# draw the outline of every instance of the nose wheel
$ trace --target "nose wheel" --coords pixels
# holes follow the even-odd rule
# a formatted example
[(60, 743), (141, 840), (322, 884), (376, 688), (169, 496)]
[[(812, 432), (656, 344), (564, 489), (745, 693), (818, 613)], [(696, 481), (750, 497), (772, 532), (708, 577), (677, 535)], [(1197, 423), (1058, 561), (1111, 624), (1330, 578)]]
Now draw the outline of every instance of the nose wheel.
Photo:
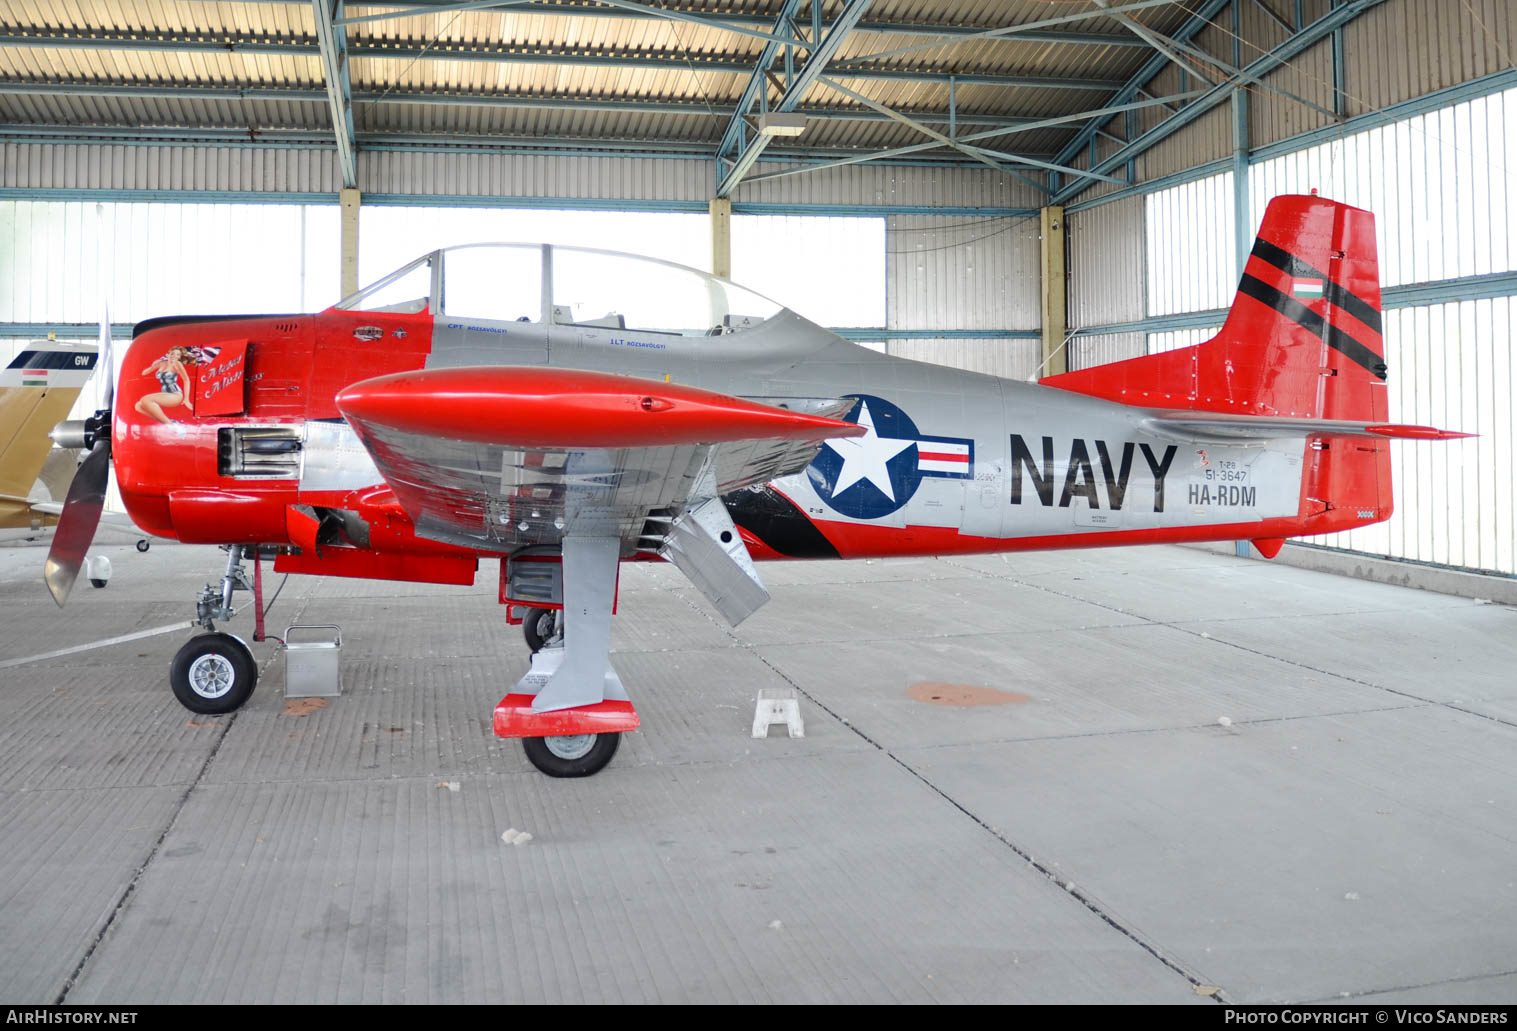
[(195, 636), (178, 651), (170, 667), (170, 686), (175, 696), (187, 709), (200, 714), (218, 715), (232, 712), (241, 707), (251, 695), (257, 682), (257, 666), (250, 649), (233, 635), (217, 632)]
[(522, 738), (525, 755), (538, 770), (550, 776), (564, 778), (589, 776), (604, 768), (614, 756), (619, 745), (621, 733), (602, 733)]

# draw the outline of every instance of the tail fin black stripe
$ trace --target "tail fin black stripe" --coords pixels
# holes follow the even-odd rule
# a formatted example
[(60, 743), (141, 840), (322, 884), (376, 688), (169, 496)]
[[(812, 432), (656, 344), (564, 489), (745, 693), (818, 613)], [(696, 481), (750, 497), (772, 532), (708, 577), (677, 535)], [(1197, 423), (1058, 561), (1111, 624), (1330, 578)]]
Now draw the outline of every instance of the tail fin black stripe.
[(1357, 295), (1328, 278), (1323, 272), (1307, 264), (1294, 255), (1259, 237), (1255, 244), (1251, 254), (1289, 275), (1322, 280), (1326, 286), (1324, 292), (1328, 301), (1346, 312), (1378, 334), (1383, 333), (1381, 315), (1374, 307)]
[(1368, 347), (1331, 324), (1325, 326), (1322, 317), (1305, 305), (1253, 276), (1245, 274), (1240, 283), (1239, 292), (1260, 301), (1317, 336), (1322, 338), (1325, 327), (1327, 344), (1382, 380), (1387, 379), (1387, 367), (1384, 359)]
[[(7, 368), (12, 369), (37, 369), (86, 371), (95, 368), (98, 355), (92, 351), (64, 350), (44, 350), (29, 349), (21, 351)], [(78, 359), (85, 359), (81, 363)]]

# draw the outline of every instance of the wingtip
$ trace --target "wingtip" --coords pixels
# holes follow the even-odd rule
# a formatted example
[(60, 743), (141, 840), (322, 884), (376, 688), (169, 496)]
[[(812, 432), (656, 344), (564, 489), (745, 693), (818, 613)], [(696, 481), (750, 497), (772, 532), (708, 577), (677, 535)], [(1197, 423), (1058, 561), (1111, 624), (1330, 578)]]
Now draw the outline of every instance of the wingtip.
[(1397, 439), (1428, 440), (1449, 440), (1475, 437), (1479, 434), (1439, 429), (1432, 427), (1413, 425), (1389, 424), (1385, 425), (1374, 425), (1365, 427), (1366, 432)]

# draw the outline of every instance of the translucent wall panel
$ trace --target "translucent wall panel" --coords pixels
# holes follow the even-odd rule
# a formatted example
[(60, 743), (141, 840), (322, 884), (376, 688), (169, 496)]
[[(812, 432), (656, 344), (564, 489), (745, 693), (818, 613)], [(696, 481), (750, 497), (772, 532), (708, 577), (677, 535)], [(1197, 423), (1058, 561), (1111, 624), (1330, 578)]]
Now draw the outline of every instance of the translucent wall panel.
[(1153, 354), (1199, 344), (1215, 337), (1222, 327), (1218, 326), (1196, 329), (1178, 330), (1160, 333), (1151, 333), (1147, 335), (1147, 349), (1149, 354)]
[(709, 271), (711, 253), (709, 219), (706, 214), (552, 210), (461, 207), (367, 206), (360, 207), (359, 254), (359, 282), (369, 283), (428, 251), (458, 244), (489, 242), (551, 243), (641, 254)]
[(0, 322), (88, 322), (98, 320), (103, 304), (108, 303), (113, 322), (129, 322), (160, 315), (307, 311), (324, 307), (337, 297), (340, 210), (334, 205), (112, 203), (0, 201)]
[(1209, 310), (1229, 306), (1238, 283), (1233, 235), (1233, 176), (1230, 172), (1147, 195), (1145, 213), (1147, 260), (1147, 315), (1154, 316)]
[(884, 218), (734, 215), (731, 220), (732, 280), (771, 298), (819, 325), (839, 327), (886, 326), (886, 227)]
[(1250, 188), (1253, 226), (1259, 225), (1269, 198), (1316, 189), (1323, 195), (1376, 213), (1382, 284), (1390, 286), (1517, 270), (1517, 237), (1511, 226), (1517, 215), (1517, 90), (1510, 90), (1343, 138), (1258, 164), (1251, 171)]
[(1083, 369), (1140, 356), (1147, 353), (1144, 333), (1127, 333), (1092, 335), (1077, 335), (1069, 341), (1069, 366), (1072, 370)]
[(1390, 369), (1390, 420), (1479, 433), (1479, 438), (1446, 442), (1393, 442), (1392, 457), (1395, 513), (1389, 521), (1368, 528), (1317, 538), (1316, 542), (1366, 553), (1517, 575), (1517, 528), (1514, 524), (1514, 465), (1517, 461), (1517, 426), (1511, 401), (1517, 390), (1513, 350), (1517, 342), (1517, 297), (1395, 310), (1385, 314), (1385, 338)]

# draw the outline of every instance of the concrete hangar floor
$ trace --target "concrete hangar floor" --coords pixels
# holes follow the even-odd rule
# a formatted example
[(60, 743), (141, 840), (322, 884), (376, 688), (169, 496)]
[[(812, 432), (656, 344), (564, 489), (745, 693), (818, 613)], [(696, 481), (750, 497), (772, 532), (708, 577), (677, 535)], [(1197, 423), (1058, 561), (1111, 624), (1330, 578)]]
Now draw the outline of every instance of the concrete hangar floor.
[[(271, 644), (254, 646), (264, 674), (251, 703), (231, 718), (193, 717), (171, 698), (164, 673), (182, 634), (163, 634), (0, 671), (0, 1000), (23, 1002), (1124, 1002), (1305, 1001), (1510, 1002), (1517, 997), (1517, 610), (1182, 547), (960, 559), (765, 565), (775, 601), (734, 632), (719, 624), (673, 569), (642, 565), (624, 571), (613, 656), (644, 718), (607, 770), (587, 780), (551, 780), (530, 768), (518, 744), (491, 736), (490, 710), (528, 661), (518, 630), (505, 628), (490, 575), (472, 590), (291, 577), (270, 621), (342, 624), (344, 695), (307, 716), (286, 713), (282, 657)], [(60, 614), (39, 583), (40, 548), (0, 547), (0, 663), (183, 620), (222, 553), (162, 543), (140, 556), (122, 536), (107, 590), (80, 589)], [(799, 688), (806, 737), (750, 738), (756, 689)], [(997, 705), (947, 706), (966, 685), (1007, 691)], [(524, 846), (501, 841), (511, 827), (533, 835)]]

